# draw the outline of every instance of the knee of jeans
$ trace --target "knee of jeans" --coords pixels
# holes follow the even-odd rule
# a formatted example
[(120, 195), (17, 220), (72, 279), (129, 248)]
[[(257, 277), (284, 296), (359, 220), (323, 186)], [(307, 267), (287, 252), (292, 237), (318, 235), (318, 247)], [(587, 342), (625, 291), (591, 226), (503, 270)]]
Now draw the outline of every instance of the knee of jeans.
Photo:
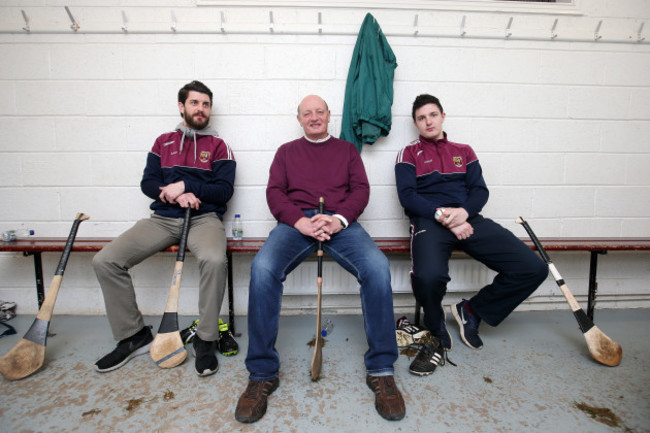
[(251, 283), (263, 281), (269, 278), (276, 278), (276, 273), (274, 264), (272, 260), (268, 260), (258, 254), (253, 260), (251, 264)]

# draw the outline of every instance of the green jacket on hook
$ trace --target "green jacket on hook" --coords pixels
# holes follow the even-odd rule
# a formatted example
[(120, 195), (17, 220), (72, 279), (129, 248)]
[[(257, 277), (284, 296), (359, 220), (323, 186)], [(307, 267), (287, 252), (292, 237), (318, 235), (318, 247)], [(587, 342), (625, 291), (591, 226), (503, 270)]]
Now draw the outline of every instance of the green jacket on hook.
[(394, 71), (397, 65), (395, 56), (375, 18), (368, 12), (361, 27), (353, 53), (346, 85), (341, 131), (340, 138), (354, 144), (361, 153), (362, 143), (372, 144), (381, 136), (388, 136), (392, 125), (391, 108), (393, 101), (393, 85)]

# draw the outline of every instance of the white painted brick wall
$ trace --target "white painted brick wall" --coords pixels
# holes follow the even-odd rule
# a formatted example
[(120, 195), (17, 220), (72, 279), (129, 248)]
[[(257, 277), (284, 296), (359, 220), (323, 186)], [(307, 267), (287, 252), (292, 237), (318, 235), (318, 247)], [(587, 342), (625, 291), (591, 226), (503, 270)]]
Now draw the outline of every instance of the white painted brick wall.
[[(0, 174), (0, 230), (28, 225), (41, 236), (67, 236), (73, 216), (80, 210), (92, 217), (80, 227), (79, 236), (116, 236), (149, 213), (149, 200), (138, 190), (147, 152), (158, 135), (171, 129), (180, 121), (175, 98), (179, 87), (193, 79), (203, 80), (215, 93), (212, 124), (235, 151), (238, 162), (236, 191), (228, 207), (244, 216), (246, 236), (265, 236), (275, 223), (264, 201), (269, 166), (277, 146), (302, 134), (295, 118), (296, 105), (309, 92), (325, 96), (332, 112), (331, 133), (339, 135), (347, 73), (357, 32), (366, 12), (371, 11), (381, 25), (397, 57), (394, 86), (393, 127), (389, 136), (363, 149), (362, 155), (372, 187), (370, 202), (360, 220), (373, 236), (406, 236), (408, 224), (395, 193), (393, 168), (396, 153), (417, 135), (409, 114), (414, 96), (427, 91), (440, 97), (448, 115), (445, 126), (452, 140), (471, 144), (480, 158), (492, 197), (483, 212), (522, 237), (526, 233), (513, 222), (516, 215), (526, 216), (540, 236), (650, 236), (650, 51), (648, 41), (636, 42), (638, 27), (650, 17), (647, 1), (582, 0), (575, 9), (557, 9), (557, 14), (474, 12), (453, 9), (447, 1), (442, 9), (274, 8), (274, 35), (269, 32), (269, 8), (196, 7), (194, 0), (130, 1), (107, 0), (97, 7), (78, 0), (54, 2), (7, 0), (0, 7)], [(599, 272), (603, 305), (617, 307), (650, 306), (648, 254), (615, 254), (604, 256)], [(72, 255), (56, 313), (102, 314), (104, 304), (87, 255)], [(0, 299), (16, 300), (24, 313), (36, 312), (31, 259), (14, 254), (0, 254)], [(159, 314), (163, 308), (174, 257), (162, 254), (133, 269), (141, 308), (148, 314)], [(358, 305), (356, 282), (331, 263), (327, 268), (326, 305), (340, 311), (353, 311)], [(312, 304), (311, 269), (307, 263), (288, 279), (285, 310), (297, 313)], [(584, 301), (589, 255), (557, 254), (556, 265)], [(399, 258), (391, 263), (398, 310), (411, 305), (407, 259)], [(196, 314), (197, 266), (190, 255), (184, 277), (180, 309), (183, 314)], [(250, 255), (235, 261), (236, 313), (245, 315)], [(521, 308), (566, 308), (551, 279)], [(450, 284), (450, 301), (483, 282), (458, 279)], [(480, 265), (461, 260), (453, 269), (469, 269), (468, 276), (486, 272)], [(56, 254), (45, 254), (46, 284), (58, 260)], [(75, 34), (63, 6), (68, 6), (82, 28)], [(21, 9), (30, 17), (31, 34), (24, 33)], [(506, 21), (514, 15), (511, 40), (504, 39)], [(323, 13), (323, 35), (317, 35), (316, 13)], [(419, 36), (412, 36), (414, 14), (419, 14)], [(123, 9), (128, 17), (128, 35), (121, 32)], [(550, 28), (557, 17), (557, 39), (550, 41)], [(593, 41), (595, 27), (601, 19), (601, 41)], [(466, 14), (466, 37), (459, 37), (461, 19)], [(178, 21), (175, 34), (170, 30), (172, 9)], [(225, 12), (225, 35), (219, 29), (221, 12)]]

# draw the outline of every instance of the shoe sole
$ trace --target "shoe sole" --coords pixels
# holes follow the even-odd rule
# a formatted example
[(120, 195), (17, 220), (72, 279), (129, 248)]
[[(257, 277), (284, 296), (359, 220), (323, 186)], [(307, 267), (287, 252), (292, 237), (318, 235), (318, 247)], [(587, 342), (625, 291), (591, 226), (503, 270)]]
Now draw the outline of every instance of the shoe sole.
[(404, 348), (409, 346), (413, 344), (423, 344), (428, 338), (430, 334), (429, 330), (424, 330), (414, 335), (399, 329), (395, 331), (396, 335), (397, 345), (400, 348)]
[(109, 368), (103, 369), (99, 369), (95, 363), (94, 367), (95, 371), (102, 373), (109, 372), (118, 369), (123, 366), (135, 357), (142, 355), (148, 352), (153, 341), (141, 347), (130, 354), (121, 362)]
[(409, 373), (410, 373), (414, 375), (421, 376), (419, 377), (430, 375), (434, 373), (436, 371), (424, 372), (420, 372), (412, 370), (409, 367)]
[(469, 343), (464, 334), (464, 327), (462, 319), (458, 313), (457, 310), (458, 310), (456, 306), (460, 304), (456, 304), (450, 306), (451, 311), (455, 319), (459, 326), (460, 336), (462, 341), (469, 347), (475, 350), (481, 350), (483, 346), (481, 345), (480, 347), (476, 347)]
[(233, 356), (237, 354), (238, 352), (238, 350), (233, 350), (235, 351), (225, 352), (219, 352), (224, 356)]

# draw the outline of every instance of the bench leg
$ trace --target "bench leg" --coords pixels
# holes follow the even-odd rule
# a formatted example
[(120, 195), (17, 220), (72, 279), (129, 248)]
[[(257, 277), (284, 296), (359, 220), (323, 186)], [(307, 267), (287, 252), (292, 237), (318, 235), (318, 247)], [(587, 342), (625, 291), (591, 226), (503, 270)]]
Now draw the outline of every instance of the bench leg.
[(232, 253), (227, 252), (227, 262), (228, 296), (229, 318), (229, 328), (232, 334), (237, 337), (241, 334), (237, 334), (235, 328), (234, 301), (234, 291), (233, 272), (232, 257)]
[(23, 252), (23, 255), (26, 256), (33, 255), (34, 263), (35, 276), (37, 296), (38, 305), (39, 311), (45, 298), (44, 291), (43, 275), (42, 266), (42, 259), (41, 252)]
[(597, 281), (597, 276), (598, 254), (607, 254), (607, 251), (591, 251), (590, 254), (589, 284), (588, 298), (587, 315), (591, 321), (593, 321), (594, 311), (597, 293), (598, 284)]

